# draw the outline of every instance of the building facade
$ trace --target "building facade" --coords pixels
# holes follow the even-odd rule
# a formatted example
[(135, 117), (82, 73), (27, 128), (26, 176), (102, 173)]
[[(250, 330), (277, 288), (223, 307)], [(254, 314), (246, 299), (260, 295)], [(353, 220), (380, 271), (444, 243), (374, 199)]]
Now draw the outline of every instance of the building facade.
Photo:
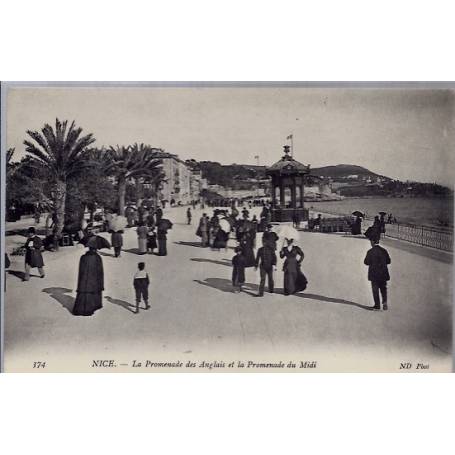
[(200, 200), (201, 191), (207, 187), (207, 183), (206, 179), (202, 178), (202, 174), (200, 170), (194, 169), (189, 166), (175, 154), (171, 154), (164, 151), (157, 153), (156, 157), (162, 160), (162, 169), (165, 175), (165, 178), (160, 187), (158, 200), (170, 203), (173, 201), (176, 204), (189, 204), (193, 201)]

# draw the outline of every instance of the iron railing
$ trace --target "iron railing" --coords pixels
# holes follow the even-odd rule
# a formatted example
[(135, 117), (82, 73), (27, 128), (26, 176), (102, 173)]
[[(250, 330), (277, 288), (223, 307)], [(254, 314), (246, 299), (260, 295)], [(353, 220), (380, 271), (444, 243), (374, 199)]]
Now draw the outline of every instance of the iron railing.
[[(453, 230), (441, 228), (441, 229), (426, 226), (403, 223), (385, 224), (385, 237), (387, 237), (407, 241), (413, 243), (446, 251), (453, 252), (454, 247), (454, 243), (453, 239), (454, 235)], [(367, 217), (362, 224), (362, 228), (365, 228), (373, 224), (373, 220), (371, 217)], [(341, 217), (346, 217), (346, 213), (336, 213), (330, 211), (331, 216), (335, 215)], [(314, 216), (319, 212), (311, 210), (312, 215)], [(323, 217), (329, 213), (323, 212)]]
[(397, 223), (395, 224), (386, 224), (386, 231), (385, 236), (388, 237), (403, 240), (425, 246), (447, 251), (453, 251), (453, 231), (441, 230), (424, 226)]

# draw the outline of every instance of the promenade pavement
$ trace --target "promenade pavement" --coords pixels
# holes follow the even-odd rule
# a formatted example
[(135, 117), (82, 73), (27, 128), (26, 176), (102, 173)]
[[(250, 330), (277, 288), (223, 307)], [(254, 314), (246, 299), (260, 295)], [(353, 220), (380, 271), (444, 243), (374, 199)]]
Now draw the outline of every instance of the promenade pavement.
[[(452, 364), (452, 255), (396, 241), (383, 242), (392, 257), (388, 312), (371, 311), (372, 296), (363, 259), (370, 246), (367, 239), (348, 235), (302, 232), (299, 243), (305, 254), (303, 269), (309, 281), (307, 291), (287, 298), (282, 294), (283, 278), (281, 259), (276, 274), (276, 293), (256, 298), (260, 273), (247, 269), (245, 293), (233, 294), (231, 283), (231, 260), (235, 243), (232, 239), (227, 250), (217, 251), (200, 247), (195, 231), (201, 210), (193, 211), (193, 225), (187, 226), (185, 216), (186, 207), (165, 209), (165, 216), (175, 224), (168, 237), (168, 256), (138, 255), (135, 229), (126, 229), (124, 250), (120, 258), (113, 258), (113, 250), (102, 250), (105, 275), (105, 289), (102, 308), (91, 317), (72, 316), (79, 258), (86, 251), (81, 245), (63, 248), (57, 253), (44, 253), (46, 276), (43, 280), (35, 276), (28, 282), (21, 281), (24, 257), (12, 256), (8, 277), (5, 309), (4, 364), (5, 371), (150, 371), (143, 368), (134, 368), (133, 363), (149, 361), (194, 362), (208, 361), (208, 371), (219, 371), (216, 365), (226, 365), (230, 362), (284, 362), (295, 361), (297, 368), (286, 371), (450, 371)], [(151, 278), (151, 310), (133, 314), (134, 294), (132, 282), (139, 261), (144, 261)], [(7, 252), (25, 240), (20, 235), (6, 235)], [(100, 369), (93, 367), (93, 360), (113, 358), (115, 367)], [(304, 370), (297, 367), (302, 362), (316, 361), (317, 368)], [(181, 367), (167, 371), (200, 371), (204, 369)], [(45, 360), (46, 368), (35, 370), (32, 364)], [(413, 364), (408, 370), (399, 370), (402, 363)], [(253, 366), (242, 371), (265, 371)], [(24, 227), (33, 220), (22, 220), (20, 226)], [(418, 364), (429, 367), (416, 370)], [(14, 228), (15, 223), (9, 223), (7, 229)]]

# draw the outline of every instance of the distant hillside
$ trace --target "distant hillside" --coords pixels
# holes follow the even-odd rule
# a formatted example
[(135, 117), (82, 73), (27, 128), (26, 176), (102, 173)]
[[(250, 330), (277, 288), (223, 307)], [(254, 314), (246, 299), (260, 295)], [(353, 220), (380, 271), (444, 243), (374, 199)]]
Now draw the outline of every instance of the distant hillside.
[(338, 164), (340, 165), (327, 166), (316, 168), (311, 168), (311, 174), (321, 176), (327, 177), (334, 178), (346, 177), (350, 175), (368, 176), (375, 177), (379, 177), (379, 175), (363, 167), (354, 165), (346, 164)]
[[(406, 181), (402, 182), (375, 173), (363, 167), (350, 164), (340, 164), (309, 169), (310, 175), (331, 178), (334, 184), (339, 182), (344, 188), (345, 195), (390, 195), (399, 196), (403, 195), (426, 196), (451, 196), (454, 191), (446, 187), (435, 184), (423, 183)], [(256, 185), (255, 180), (266, 178), (266, 166), (239, 164), (223, 165), (219, 162), (187, 160), (186, 162), (189, 166), (202, 171), (202, 176), (207, 179), (208, 183), (239, 189), (247, 189)]]
[[(239, 164), (223, 165), (218, 162), (187, 160), (187, 164), (201, 169), (203, 176), (208, 179), (209, 184), (217, 184), (225, 186), (231, 184), (232, 180), (247, 179), (259, 179), (265, 177), (266, 166), (262, 166), (247, 164)], [(363, 167), (349, 164), (339, 164), (339, 165), (319, 167), (311, 169), (311, 174), (318, 176), (329, 177), (333, 179), (344, 178), (353, 175), (357, 175), (363, 177), (378, 177), (379, 175)]]

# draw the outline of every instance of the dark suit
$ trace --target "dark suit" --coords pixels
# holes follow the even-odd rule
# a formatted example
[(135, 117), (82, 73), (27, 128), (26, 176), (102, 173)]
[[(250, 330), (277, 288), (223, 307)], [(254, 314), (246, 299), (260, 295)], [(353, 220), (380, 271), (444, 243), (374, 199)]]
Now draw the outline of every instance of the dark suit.
[(258, 249), (255, 264), (255, 268), (259, 267), (260, 271), (260, 276), (259, 295), (263, 295), (264, 291), (266, 276), (268, 277), (268, 284), (269, 292), (273, 293), (274, 289), (273, 272), (273, 268), (277, 262), (277, 258), (274, 250), (269, 246), (264, 246)]
[(380, 307), (379, 291), (381, 292), (383, 304), (387, 304), (387, 283), (390, 279), (388, 268), (388, 264), (390, 264), (391, 260), (387, 250), (378, 245), (376, 245), (368, 251), (363, 263), (368, 266), (368, 280), (371, 281), (373, 296), (375, 304), (375, 307)]
[(241, 287), (245, 282), (245, 267), (246, 261), (243, 255), (241, 254), (239, 255), (235, 255), (232, 259), (233, 270), (232, 273), (232, 283), (235, 288), (241, 289)]

